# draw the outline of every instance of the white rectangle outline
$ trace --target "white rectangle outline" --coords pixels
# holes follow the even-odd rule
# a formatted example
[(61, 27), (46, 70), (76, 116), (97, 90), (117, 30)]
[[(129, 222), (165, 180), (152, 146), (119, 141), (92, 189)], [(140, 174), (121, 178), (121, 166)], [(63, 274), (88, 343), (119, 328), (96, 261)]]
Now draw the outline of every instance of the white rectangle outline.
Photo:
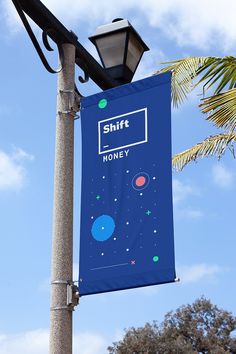
[[(98, 153), (99, 155), (124, 148), (133, 146), (148, 142), (148, 132), (147, 113), (147, 107), (134, 111), (120, 115), (107, 119), (100, 121), (98, 121)], [(101, 123), (116, 119), (122, 117), (130, 115), (135, 113), (142, 112), (140, 111), (145, 111), (145, 140), (138, 142), (122, 146), (113, 149), (102, 151), (101, 150), (101, 129), (100, 127)]]

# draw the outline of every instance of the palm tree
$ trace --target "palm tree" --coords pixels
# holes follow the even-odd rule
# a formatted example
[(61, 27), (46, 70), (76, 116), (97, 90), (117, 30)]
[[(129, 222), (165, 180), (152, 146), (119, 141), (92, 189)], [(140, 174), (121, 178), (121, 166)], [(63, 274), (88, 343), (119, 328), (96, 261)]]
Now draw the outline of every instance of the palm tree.
[[(185, 100), (188, 94), (199, 84), (203, 84), (203, 103), (199, 105), (203, 113), (207, 114), (207, 120), (211, 121), (216, 126), (223, 129), (222, 133), (208, 137), (203, 141), (188, 149), (174, 156), (172, 161), (174, 169), (181, 170), (190, 162), (194, 161), (200, 157), (216, 155), (220, 158), (228, 147), (234, 155), (234, 143), (236, 139), (236, 58), (230, 56), (221, 58), (217, 57), (193, 57), (167, 62), (167, 66), (154, 74), (157, 74), (168, 71), (172, 71), (172, 103), (176, 107)], [(205, 97), (205, 92), (211, 88), (214, 89), (213, 94), (209, 97)], [(194, 84), (193, 79), (200, 75), (199, 80)]]

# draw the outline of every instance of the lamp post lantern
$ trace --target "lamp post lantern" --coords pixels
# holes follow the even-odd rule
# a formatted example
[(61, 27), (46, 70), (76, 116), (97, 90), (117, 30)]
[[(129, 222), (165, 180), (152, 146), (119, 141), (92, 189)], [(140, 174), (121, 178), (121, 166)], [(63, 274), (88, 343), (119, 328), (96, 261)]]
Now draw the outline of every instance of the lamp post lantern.
[(107, 73), (115, 80), (122, 84), (131, 82), (143, 54), (143, 53), (149, 49), (140, 36), (129, 22), (127, 19), (114, 19), (111, 24), (105, 25), (98, 27), (94, 35), (89, 38), (96, 47), (103, 65)]
[[(72, 354), (72, 313), (78, 302), (78, 289), (74, 284), (72, 276), (73, 252), (73, 186), (74, 146), (74, 118), (79, 109), (80, 94), (74, 82), (75, 63), (84, 71), (84, 77), (79, 77), (80, 83), (86, 83), (90, 77), (103, 91), (131, 81), (143, 54), (148, 48), (139, 35), (127, 20), (117, 19), (111, 24), (99, 27), (90, 39), (96, 46), (103, 66), (96, 61), (79, 42), (77, 36), (66, 28), (45, 6), (40, 0), (12, 0), (19, 15), (45, 68), (52, 73), (58, 73), (57, 106), (56, 133), (56, 141), (54, 183), (53, 229), (52, 250), (51, 287), (50, 354)], [(55, 70), (50, 66), (28, 21), (26, 15), (30, 17), (42, 30), (43, 43), (47, 50), (52, 51), (48, 41), (49, 36), (58, 46), (60, 70)]]

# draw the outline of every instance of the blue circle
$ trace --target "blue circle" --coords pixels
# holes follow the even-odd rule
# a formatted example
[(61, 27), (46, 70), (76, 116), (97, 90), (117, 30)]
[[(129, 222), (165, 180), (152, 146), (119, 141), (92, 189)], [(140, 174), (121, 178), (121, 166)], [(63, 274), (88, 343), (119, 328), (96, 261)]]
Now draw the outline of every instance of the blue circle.
[(111, 216), (107, 215), (101, 215), (103, 216), (99, 216), (93, 223), (91, 231), (92, 233), (93, 238), (97, 241), (105, 241), (109, 239), (112, 235), (114, 232), (115, 228), (115, 224), (114, 220)]

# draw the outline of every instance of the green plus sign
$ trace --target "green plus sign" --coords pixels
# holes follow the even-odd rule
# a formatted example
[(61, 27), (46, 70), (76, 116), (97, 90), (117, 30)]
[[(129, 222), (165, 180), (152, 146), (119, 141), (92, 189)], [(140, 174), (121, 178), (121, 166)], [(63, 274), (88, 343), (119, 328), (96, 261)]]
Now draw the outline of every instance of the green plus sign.
[(151, 211), (149, 210), (147, 210), (146, 213), (147, 216), (150, 216), (151, 215)]
[(97, 195), (96, 198), (98, 200), (100, 200), (101, 196), (99, 195)]

